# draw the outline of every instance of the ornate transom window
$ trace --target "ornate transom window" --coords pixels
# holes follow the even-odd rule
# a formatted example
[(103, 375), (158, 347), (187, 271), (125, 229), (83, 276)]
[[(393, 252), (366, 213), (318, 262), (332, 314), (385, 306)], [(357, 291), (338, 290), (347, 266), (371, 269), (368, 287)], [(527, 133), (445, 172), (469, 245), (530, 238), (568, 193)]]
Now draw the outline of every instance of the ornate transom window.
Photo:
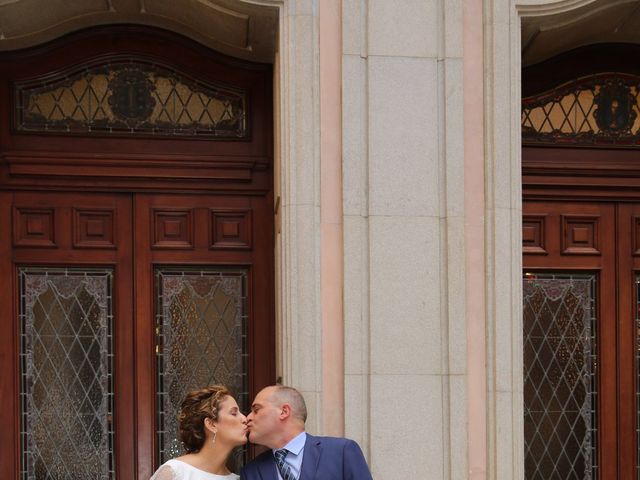
[(216, 137), (221, 138), (247, 138), (247, 95), (245, 91), (227, 86), (210, 84), (192, 79), (177, 71), (142, 58), (129, 58), (115, 57), (108, 60), (97, 61), (55, 74), (43, 76), (15, 84), (16, 130), (22, 132), (39, 132), (96, 134)]
[(640, 76), (620, 73), (605, 73), (584, 77), (561, 85), (550, 91), (522, 99), (522, 138), (523, 144), (636, 146), (640, 145), (640, 109), (638, 96), (640, 92)]

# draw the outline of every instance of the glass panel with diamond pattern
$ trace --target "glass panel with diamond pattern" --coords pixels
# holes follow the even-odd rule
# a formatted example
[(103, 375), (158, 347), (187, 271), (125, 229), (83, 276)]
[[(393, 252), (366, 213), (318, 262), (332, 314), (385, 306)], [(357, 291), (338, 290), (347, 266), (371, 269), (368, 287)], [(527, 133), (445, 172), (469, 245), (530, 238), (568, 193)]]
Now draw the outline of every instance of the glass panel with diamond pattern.
[(191, 390), (212, 384), (224, 384), (230, 388), (243, 412), (248, 409), (248, 388), (246, 366), (247, 351), (246, 340), (247, 323), (246, 272), (242, 270), (203, 269), (199, 270), (177, 270), (173, 268), (161, 268), (156, 271), (156, 297), (157, 367), (158, 454), (160, 463), (184, 453), (177, 435), (177, 414), (184, 396)]
[(523, 282), (524, 368), (524, 394), (525, 478), (529, 480), (569, 479), (592, 480), (598, 477), (597, 435), (596, 302), (596, 275), (537, 274), (525, 274)]
[(640, 76), (618, 73), (607, 73), (594, 75), (571, 81), (545, 93), (523, 99), (521, 120), (523, 144), (584, 145), (640, 145), (640, 106), (638, 102)]
[(22, 480), (83, 480), (88, 478), (101, 480), (114, 479), (113, 419), (113, 351), (112, 332), (113, 324), (112, 271), (107, 269), (63, 269), (21, 268), (19, 274), (21, 344), (20, 353), (21, 375), (21, 436)]
[(231, 87), (209, 84), (190, 79), (176, 71), (141, 59), (129, 58), (115, 58), (106, 62), (89, 64), (58, 74), (16, 83), (15, 87), (16, 109), (16, 127), (17, 131), (95, 134), (140, 134), (162, 136), (195, 136), (231, 138), (243, 138), (247, 137), (246, 92)]

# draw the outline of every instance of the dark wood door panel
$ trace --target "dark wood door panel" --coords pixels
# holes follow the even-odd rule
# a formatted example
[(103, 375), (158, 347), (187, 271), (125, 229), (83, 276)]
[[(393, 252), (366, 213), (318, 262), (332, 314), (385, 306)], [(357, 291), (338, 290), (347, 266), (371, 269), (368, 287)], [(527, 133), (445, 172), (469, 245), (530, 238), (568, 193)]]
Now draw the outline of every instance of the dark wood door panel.
[(617, 323), (616, 258), (616, 210), (614, 204), (603, 202), (576, 202), (524, 201), (523, 206), (523, 264), (525, 271), (568, 272), (584, 271), (597, 273), (597, 305), (598, 395), (598, 413), (599, 475), (603, 478), (617, 478), (619, 471), (618, 450), (622, 440), (619, 432), (618, 413), (619, 406), (617, 373), (618, 365), (617, 345), (619, 334)]
[(523, 205), (523, 254), (525, 268), (548, 268), (551, 264), (558, 268), (593, 269), (601, 268), (614, 251), (615, 245), (608, 237), (615, 227), (615, 216), (612, 204), (600, 203), (563, 203), (526, 201)]
[(78, 263), (114, 263), (120, 255), (118, 250), (130, 248), (131, 202), (129, 195), (77, 194), (19, 192), (13, 194), (12, 207), (12, 229), (13, 259), (17, 264), (25, 261), (50, 263), (63, 262), (68, 260)]
[[(637, 475), (638, 437), (638, 382), (637, 359), (638, 329), (637, 324), (638, 310), (637, 280), (640, 273), (640, 204), (627, 202), (579, 202), (525, 201), (523, 205), (523, 261), (525, 269), (542, 270), (593, 270), (599, 272), (600, 359), (599, 363), (601, 379), (600, 392), (601, 432), (600, 436), (602, 465), (601, 478), (635, 479)], [(577, 240), (583, 242), (582, 251), (571, 253), (562, 248), (567, 239), (563, 224), (567, 218), (584, 231), (578, 233)], [(594, 235), (594, 244), (601, 254), (585, 251), (585, 240), (597, 228), (599, 237)], [(585, 219), (597, 219), (597, 227), (589, 229)], [(616, 412), (615, 420), (611, 421), (611, 410)], [(615, 472), (611, 465), (616, 462)]]
[(618, 344), (618, 389), (620, 401), (619, 420), (620, 442), (619, 454), (621, 469), (621, 478), (636, 478), (636, 470), (638, 450), (637, 416), (638, 412), (636, 392), (638, 387), (637, 383), (638, 373), (635, 367), (636, 362), (638, 335), (636, 320), (638, 316), (638, 299), (636, 293), (636, 279), (640, 272), (640, 259), (638, 255), (640, 204), (624, 203), (618, 205), (618, 224), (617, 233), (618, 255), (617, 263), (618, 275), (618, 287), (617, 292), (618, 312), (617, 323), (619, 327)]
[(1, 383), (9, 388), (3, 388), (0, 397), (2, 433), (1, 439), (11, 455), (0, 462), (1, 478), (17, 478), (19, 466), (20, 406), (16, 401), (20, 387), (20, 370), (18, 360), (20, 349), (17, 318), (18, 291), (15, 278), (19, 267), (73, 268), (80, 267), (107, 267), (113, 270), (114, 354), (114, 419), (117, 442), (114, 447), (117, 460), (116, 473), (124, 478), (134, 478), (134, 433), (132, 429), (134, 393), (131, 380), (133, 376), (132, 293), (132, 244), (130, 237), (132, 226), (131, 197), (126, 195), (45, 193), (39, 192), (3, 192), (2, 205), (0, 247), (3, 253), (0, 265), (3, 283), (7, 287), (2, 289), (0, 336), (6, 344), (2, 350), (3, 364), (14, 368), (3, 368)]
[(273, 217), (271, 196), (169, 195), (137, 194), (134, 201), (135, 228), (133, 241), (135, 246), (136, 350), (137, 430), (138, 478), (148, 478), (157, 466), (155, 425), (156, 391), (154, 373), (156, 364), (154, 278), (156, 268), (172, 267), (197, 268), (238, 268), (247, 272), (248, 356), (247, 362), (249, 395), (253, 395), (261, 388), (275, 381), (275, 345), (273, 293)]
[(16, 381), (16, 372), (18, 368), (17, 346), (17, 332), (15, 302), (14, 303), (15, 279), (11, 257), (12, 253), (11, 240), (11, 220), (12, 198), (11, 192), (0, 192), (0, 274), (2, 281), (2, 286), (0, 290), (0, 366), (0, 424), (0, 442), (3, 446), (0, 458), (0, 478), (12, 479), (17, 477), (19, 462), (19, 424), (18, 385)]

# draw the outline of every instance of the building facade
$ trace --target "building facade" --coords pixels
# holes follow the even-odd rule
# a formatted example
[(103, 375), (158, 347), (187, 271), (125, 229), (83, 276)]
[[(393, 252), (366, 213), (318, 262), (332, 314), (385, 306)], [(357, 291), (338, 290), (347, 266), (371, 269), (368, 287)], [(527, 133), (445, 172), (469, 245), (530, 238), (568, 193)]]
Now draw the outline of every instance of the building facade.
[[(624, 298), (610, 298), (622, 283), (614, 240), (636, 228), (615, 224), (623, 213), (634, 219), (633, 128), (623, 122), (635, 117), (629, 79), (622, 105), (619, 91), (586, 111), (605, 135), (588, 149), (566, 114), (555, 128), (546, 93), (589, 75), (636, 74), (632, 54), (640, 3), (626, 0), (119, 0), (76, 2), (0, 1), (0, 53), (2, 97), (0, 240), (2, 282), (0, 436), (7, 448), (0, 459), (1, 478), (76, 478), (66, 469), (75, 455), (87, 458), (85, 476), (147, 479), (160, 461), (175, 452), (171, 409), (190, 382), (224, 381), (233, 385), (245, 405), (261, 386), (278, 381), (300, 388), (308, 402), (310, 433), (353, 437), (362, 446), (375, 478), (509, 479), (522, 478), (582, 478), (638, 478), (636, 331), (632, 281)], [(567, 321), (584, 323), (590, 340), (563, 343), (585, 355), (575, 373), (586, 386), (571, 417), (565, 400), (555, 417), (548, 406), (533, 409), (527, 388), (535, 367), (544, 373), (534, 389), (538, 397), (560, 399), (550, 367), (534, 363), (543, 356), (527, 321), (544, 322), (532, 302), (532, 288), (550, 304), (557, 300), (548, 284), (596, 307)], [(49, 404), (81, 412), (71, 424), (57, 423), (55, 435), (44, 428)], [(77, 435), (96, 445), (92, 450), (58, 454), (55, 448)], [(554, 455), (534, 442), (553, 437), (563, 454)], [(541, 71), (534, 67), (564, 55), (572, 59)], [(558, 347), (548, 357), (569, 377)], [(557, 254), (545, 234), (565, 239)], [(97, 318), (85, 342), (79, 331)], [(591, 296), (570, 289), (583, 281)], [(611, 75), (586, 92), (600, 92)], [(570, 52), (596, 45), (585, 57)], [(538, 142), (523, 139), (523, 124)], [(531, 422), (537, 412), (552, 424)], [(591, 69), (590, 54), (605, 59)], [(602, 169), (613, 150), (614, 166)], [(560, 148), (557, 133), (569, 132)]]

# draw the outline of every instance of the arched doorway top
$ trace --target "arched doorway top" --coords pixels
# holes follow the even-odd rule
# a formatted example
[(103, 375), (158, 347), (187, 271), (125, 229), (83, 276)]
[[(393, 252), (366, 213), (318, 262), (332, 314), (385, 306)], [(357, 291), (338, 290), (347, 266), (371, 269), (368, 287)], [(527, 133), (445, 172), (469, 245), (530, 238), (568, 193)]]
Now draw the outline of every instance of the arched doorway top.
[(231, 56), (253, 61), (272, 63), (276, 49), (278, 22), (278, 9), (275, 2), (251, 2), (227, 0), (89, 0), (82, 2), (75, 2), (36, 0), (0, 0), (0, 51), (15, 50), (43, 43), (70, 32), (92, 26), (125, 23), (155, 26), (183, 34), (213, 49)]
[(526, 66), (538, 63), (566, 51), (585, 45), (604, 43), (640, 43), (640, 7), (635, 0), (566, 0), (561, 2), (525, 2), (518, 9), (522, 15), (521, 39), (522, 43), (522, 63)]

